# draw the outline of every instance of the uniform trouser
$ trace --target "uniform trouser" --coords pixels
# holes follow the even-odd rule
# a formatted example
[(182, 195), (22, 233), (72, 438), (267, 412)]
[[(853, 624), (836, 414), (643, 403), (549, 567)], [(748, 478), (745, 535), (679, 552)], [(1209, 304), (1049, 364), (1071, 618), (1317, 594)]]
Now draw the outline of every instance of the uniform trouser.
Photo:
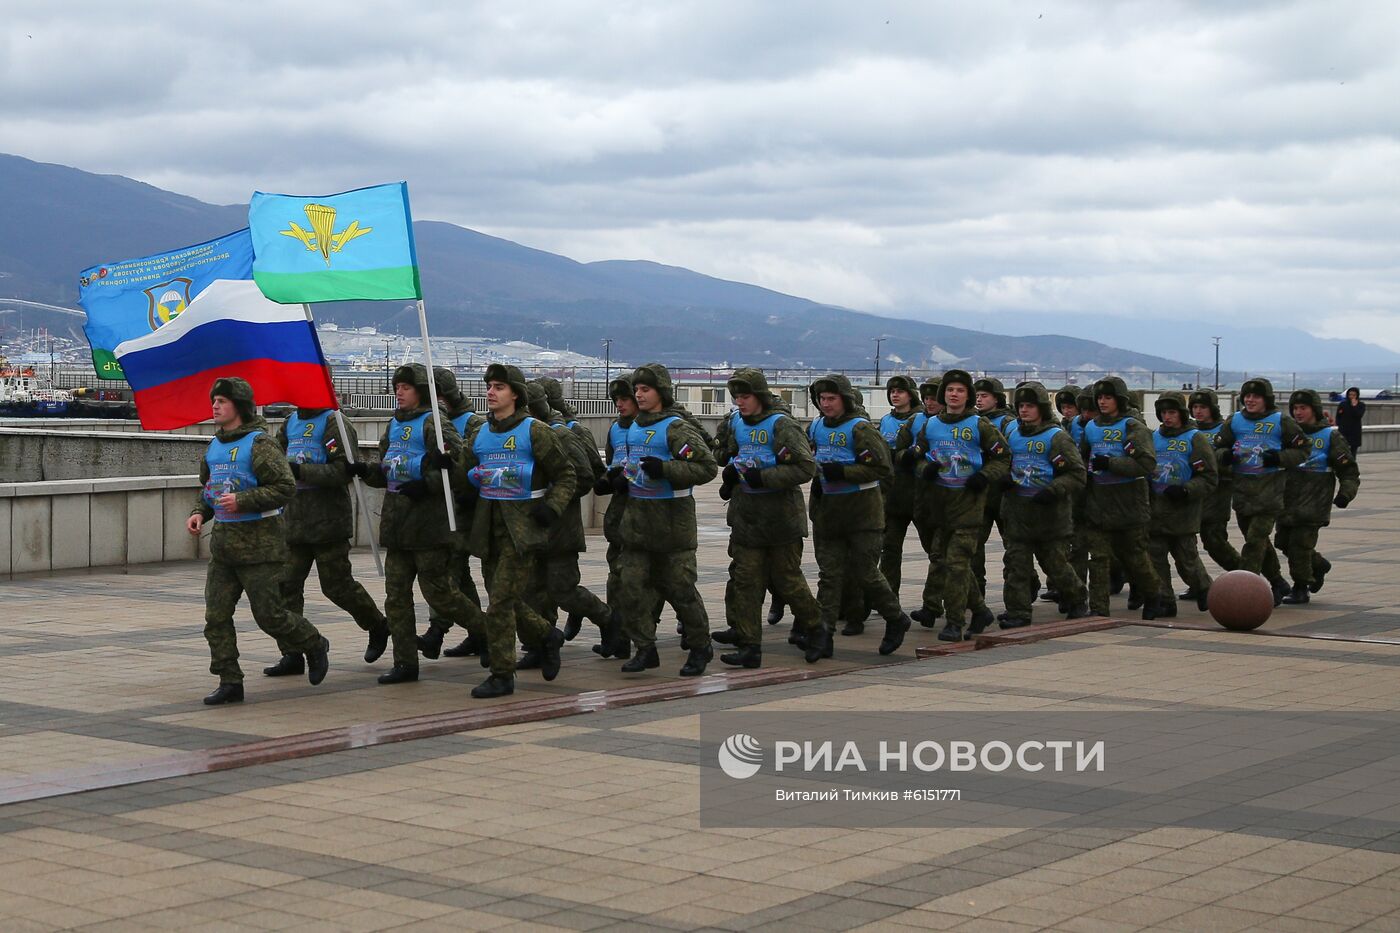
[(1282, 579), (1282, 570), (1271, 540), (1278, 516), (1278, 512), (1268, 512), (1246, 515), (1237, 512), (1236, 516), (1239, 527), (1245, 538), (1240, 554), (1239, 568), (1262, 575), (1272, 583)]
[(1094, 615), (1109, 615), (1110, 565), (1112, 559), (1118, 559), (1132, 586), (1145, 598), (1160, 591), (1161, 586), (1148, 554), (1147, 527), (1143, 525), (1111, 529), (1102, 528), (1090, 524), (1087, 529), (1090, 554), (1089, 577), (1089, 608)]
[(1004, 539), (1003, 571), (1004, 575), (1003, 598), (1008, 618), (1027, 621), (1032, 619), (1032, 583), (1040, 583), (1033, 564), (1037, 560), (1046, 572), (1050, 584), (1060, 595), (1062, 600), (1074, 606), (1082, 605), (1087, 599), (1086, 588), (1076, 575), (1069, 561), (1070, 541), (1068, 537), (1039, 540), (1031, 540), (1007, 535)]
[(437, 548), (419, 549), (388, 548), (385, 553), (385, 611), (393, 646), (394, 665), (406, 668), (418, 668), (418, 655), (413, 587), (415, 580), (432, 613), (463, 627), (470, 633), (480, 636), (483, 632), (482, 613), (452, 583), (450, 577), (451, 552), (446, 545)]
[(811, 591), (802, 569), (803, 544), (800, 540), (770, 547), (750, 547), (730, 543), (730, 584), (726, 590), (726, 615), (728, 624), (737, 632), (735, 641), (738, 646), (760, 646), (762, 641), (762, 612), (765, 593), (770, 590), (775, 593), (777, 598), (792, 608), (794, 615), (794, 629), (803, 632), (815, 629), (821, 623), (821, 607)]
[(483, 563), (483, 577), (488, 593), (488, 608), (485, 614), (484, 636), (489, 648), (491, 674), (498, 676), (513, 676), (516, 669), (516, 636), (527, 649), (539, 649), (553, 626), (528, 603), (533, 584), (537, 580), (535, 555), (518, 553), (508, 536), (497, 534), (492, 540), (491, 557)]
[[(451, 583), (479, 610), (481, 606), (481, 600), (473, 579), (470, 564), (470, 554), (463, 546), (453, 543), (449, 565), (449, 575)], [(451, 628), (452, 622), (430, 611), (429, 624), (444, 631)]]
[(619, 567), (619, 560), (622, 550), (621, 545), (615, 542), (608, 541), (606, 552), (606, 560), (608, 568), (605, 591), (607, 604), (616, 608), (619, 599), (621, 578)]
[(1148, 540), (1149, 550), (1154, 569), (1160, 580), (1159, 595), (1165, 605), (1176, 605), (1176, 596), (1172, 587), (1168, 557), (1174, 561), (1179, 576), (1191, 591), (1197, 594), (1205, 594), (1209, 589), (1212, 581), (1200, 558), (1195, 534), (1170, 535), (1151, 533)]
[(880, 568), (895, 595), (899, 595), (902, 579), (902, 565), (904, 557), (904, 547), (908, 529), (913, 520), (911, 516), (886, 513), (880, 564)]
[(234, 565), (212, 558), (207, 564), (205, 594), (206, 605), (204, 634), (211, 653), (210, 672), (226, 683), (241, 683), (244, 677), (240, 667), (233, 616), (240, 597), (246, 592), (254, 621), (262, 631), (282, 645), (287, 645), (292, 653), (305, 653), (319, 644), (320, 634), (302, 615), (287, 610), (283, 601), (281, 584), (285, 571), (284, 565), (276, 562)]
[(1275, 542), (1277, 547), (1284, 552), (1288, 562), (1290, 576), (1295, 586), (1305, 587), (1317, 581), (1322, 575), (1322, 558), (1316, 550), (1320, 527), (1316, 525), (1279, 526), (1276, 533)]
[[(289, 544), (290, 557), (281, 586), (284, 603), (288, 611), (302, 616), (304, 610), (304, 586), (312, 566), (316, 567), (321, 593), (335, 605), (350, 614), (357, 625), (367, 633), (385, 624), (385, 618), (375, 600), (354, 577), (349, 558), (350, 545), (347, 539), (337, 542), (318, 544)], [(295, 653), (289, 643), (278, 641), (279, 651), (285, 655)]]
[(921, 595), (922, 608), (935, 617), (943, 613), (943, 605), (944, 563), (941, 539), (935, 527), (915, 521), (915, 527), (928, 560), (923, 589)]
[(608, 606), (586, 587), (582, 586), (577, 551), (544, 555), (539, 563), (543, 586), (550, 603), (570, 615), (579, 615), (598, 623), (606, 622), (609, 615)]
[(710, 646), (709, 617), (695, 584), (698, 577), (696, 551), (657, 551), (624, 548), (620, 558), (622, 595), (621, 608), (627, 633), (638, 650), (654, 647), (659, 613), (658, 608), (662, 600), (672, 606), (682, 626), (684, 639), (691, 650), (702, 649)]
[(974, 526), (955, 528), (939, 528), (937, 535), (938, 546), (943, 559), (942, 589), (943, 607), (948, 623), (961, 626), (965, 620), (967, 610), (980, 611), (985, 610), (986, 606), (974, 572), (973, 563), (977, 549), (981, 528)]
[(1070, 540), (1070, 551), (1069, 560), (1076, 577), (1082, 582), (1088, 581), (1089, 553), (1086, 524), (1079, 515), (1074, 518), (1074, 526), (1072, 536)]
[(1199, 535), (1201, 544), (1214, 562), (1227, 572), (1240, 568), (1241, 556), (1229, 539), (1228, 524), (1228, 516), (1217, 519), (1203, 518)]
[(820, 605), (822, 624), (833, 629), (843, 607), (856, 595), (887, 621), (896, 621), (902, 612), (897, 595), (892, 591), (879, 566), (882, 538), (882, 532), (873, 530), (837, 535), (814, 535), (814, 545), (818, 571), (818, 601)]

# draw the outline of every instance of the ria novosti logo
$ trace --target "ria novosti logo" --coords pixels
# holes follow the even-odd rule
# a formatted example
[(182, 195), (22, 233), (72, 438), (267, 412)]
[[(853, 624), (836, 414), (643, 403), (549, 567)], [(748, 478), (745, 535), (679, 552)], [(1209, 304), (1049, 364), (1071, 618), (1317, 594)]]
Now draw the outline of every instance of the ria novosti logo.
[(763, 760), (763, 748), (760, 742), (746, 733), (736, 733), (728, 737), (720, 746), (717, 753), (718, 762), (722, 771), (732, 779), (746, 779), (752, 777), (760, 770)]

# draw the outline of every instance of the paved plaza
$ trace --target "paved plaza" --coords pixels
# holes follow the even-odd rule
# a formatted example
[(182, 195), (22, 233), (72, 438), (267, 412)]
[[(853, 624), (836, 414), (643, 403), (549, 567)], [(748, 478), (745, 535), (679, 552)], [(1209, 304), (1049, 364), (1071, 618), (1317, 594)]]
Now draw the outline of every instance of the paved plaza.
[[(864, 636), (836, 639), (836, 659), (809, 666), (786, 641), (790, 619), (767, 629), (763, 669), (729, 672), (717, 660), (698, 682), (675, 676), (684, 658), (669, 610), (662, 619), (661, 670), (629, 678), (591, 652), (592, 626), (567, 647), (557, 681), (521, 671), (514, 698), (481, 703), (467, 693), (484, 675), (475, 658), (425, 662), (419, 684), (378, 687), (359, 630), (309, 584), (308, 615), (332, 641), (332, 671), (322, 686), (259, 675), (277, 652), (240, 608), (239, 623), (248, 697), (245, 704), (206, 709), (199, 699), (214, 686), (202, 633), (203, 564), (192, 562), (24, 578), (2, 584), (0, 721), (0, 930), (191, 930), (663, 929), (1268, 930), (1400, 929), (1400, 798), (1384, 813), (1346, 810), (1325, 821), (1241, 818), (1233, 829), (1173, 825), (838, 829), (706, 828), (699, 817), (699, 716), (719, 710), (1312, 711), (1342, 717), (1400, 711), (1400, 454), (1362, 456), (1362, 494), (1321, 536), (1334, 570), (1309, 607), (1280, 607), (1259, 634), (1227, 633), (1189, 605), (1171, 622), (1144, 626), (1115, 597), (1116, 626), (1031, 629), (1058, 637), (968, 648), (916, 661), (917, 648), (938, 648), (935, 631), (916, 627), (895, 656), (877, 655), (882, 623), (872, 616)], [(718, 499), (702, 495), (700, 584), (716, 628), (721, 627), (727, 536)], [(915, 607), (924, 564), (911, 537), (902, 596)], [(602, 540), (591, 538), (583, 582), (602, 590)], [(356, 572), (378, 598), (383, 592), (368, 552), (355, 553)], [(989, 550), (990, 604), (999, 609), (1000, 547)], [(1345, 770), (1315, 777), (1343, 799), (1353, 787)], [(1037, 622), (1058, 618), (1041, 602)], [(1277, 776), (1260, 774), (1261, 795)]]

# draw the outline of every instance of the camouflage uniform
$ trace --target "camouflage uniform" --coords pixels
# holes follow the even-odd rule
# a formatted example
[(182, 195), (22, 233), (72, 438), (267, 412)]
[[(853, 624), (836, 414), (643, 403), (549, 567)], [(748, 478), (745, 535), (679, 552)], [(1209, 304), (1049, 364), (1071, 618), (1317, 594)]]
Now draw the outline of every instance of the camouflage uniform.
[(1319, 528), (1330, 524), (1331, 507), (1346, 508), (1359, 492), (1359, 469), (1349, 444), (1339, 430), (1327, 423), (1320, 396), (1313, 389), (1296, 390), (1290, 395), (1289, 408), (1304, 403), (1312, 408), (1312, 418), (1298, 424), (1308, 441), (1307, 458), (1297, 469), (1287, 474), (1284, 510), (1278, 521), (1275, 544), (1286, 555), (1293, 588), (1285, 602), (1298, 604), (1310, 602), (1309, 593), (1319, 590), (1330, 563), (1316, 551)]
[[(1289, 590), (1270, 539), (1283, 508), (1288, 470), (1296, 468), (1309, 455), (1309, 440), (1289, 414), (1276, 411), (1273, 386), (1266, 378), (1251, 378), (1241, 386), (1241, 408), (1226, 421), (1215, 437), (1220, 461), (1230, 465), (1234, 476), (1233, 504), (1239, 526), (1245, 539), (1240, 555), (1240, 568), (1265, 576), (1274, 588), (1277, 602)], [(1264, 411), (1256, 416), (1244, 411), (1242, 400), (1245, 394), (1258, 394), (1264, 398)]]
[(1005, 490), (1000, 513), (1004, 553), (1004, 600), (1007, 612), (1002, 628), (1014, 628), (1032, 622), (1032, 585), (1039, 589), (1033, 561), (1039, 560), (1070, 618), (1087, 615), (1087, 592), (1069, 564), (1069, 541), (1072, 534), (1072, 509), (1076, 494), (1086, 484), (1083, 462), (1071, 435), (1055, 423), (1048, 390), (1038, 382), (1026, 382), (1014, 389), (1013, 403), (1033, 402), (1039, 407), (1040, 420), (1033, 425), (1019, 419), (1013, 421), (1006, 437), (1012, 460), (1011, 472), (1003, 482)]
[[(596, 496), (610, 496), (603, 518), (603, 534), (607, 543), (606, 558), (608, 569), (606, 585), (606, 602), (612, 611), (608, 627), (595, 651), (604, 657), (630, 657), (630, 641), (623, 630), (616, 611), (621, 599), (621, 523), (627, 503), (628, 483), (624, 475), (627, 452), (626, 434), (632, 423), (632, 418), (619, 416), (609, 430), (603, 458), (607, 470), (603, 478), (596, 482), (593, 491)], [(609, 396), (615, 403), (619, 397), (632, 397), (631, 376), (627, 374), (614, 379), (609, 383)], [(652, 615), (654, 620), (659, 619), (660, 604)]]
[[(939, 639), (956, 640), (962, 637), (968, 607), (973, 611), (973, 631), (981, 631), (993, 620), (976, 581), (972, 566), (986, 512), (986, 491), (996, 485), (1009, 473), (1010, 457), (1003, 434), (989, 421), (975, 412), (971, 400), (973, 380), (965, 370), (947, 371), (940, 380), (939, 399), (945, 404), (949, 385), (955, 383), (968, 388), (968, 405), (958, 416), (945, 411), (935, 418), (927, 419), (906, 458), (913, 461), (922, 481), (917, 486), (915, 508), (927, 527), (937, 529), (937, 551), (943, 558), (943, 605), (947, 621)], [(955, 431), (964, 436), (956, 450), (945, 443), (944, 434)]]
[[(242, 421), (239, 426), (218, 431), (199, 467), (201, 486), (191, 513), (200, 515), (206, 523), (213, 519), (205, 589), (205, 636), (211, 652), (210, 671), (226, 684), (242, 684), (233, 614), (240, 598), (246, 591), (253, 618), (260, 629), (296, 655), (325, 650), (327, 642), (303, 616), (286, 609), (280, 589), (288, 557), (282, 509), (295, 493), (295, 480), (285, 457), (262, 417), (256, 415), (252, 389), (243, 378), (217, 378), (210, 393), (234, 401)], [(231, 479), (212, 489), (209, 459), (217, 445), (234, 444), (259, 431), (251, 441), (251, 473), (257, 485), (248, 487), (245, 479)], [(227, 516), (217, 514), (211, 503), (227, 490), (237, 495), (237, 512)], [(251, 514), (261, 516), (247, 521), (241, 518)]]
[[(1201, 515), (1200, 541), (1213, 561), (1226, 571), (1238, 569), (1240, 565), (1240, 555), (1229, 539), (1228, 526), (1232, 516), (1233, 474), (1228, 465), (1217, 462), (1218, 481), (1216, 487), (1207, 496), (1202, 504)], [(1205, 405), (1211, 410), (1211, 418), (1206, 421), (1196, 420), (1197, 429), (1208, 436), (1214, 447), (1215, 438), (1223, 424), (1216, 394), (1212, 389), (1197, 389), (1188, 396), (1190, 405)]]
[[(1000, 512), (1003, 489), (999, 483), (988, 488), (986, 495), (986, 510), (980, 531), (976, 552), (973, 559), (972, 567), (980, 593), (986, 595), (986, 547), (994, 527), (1000, 529)], [(984, 411), (979, 409), (977, 413), (986, 419), (1005, 437), (1012, 424), (1017, 420), (1015, 414), (1007, 405), (1007, 395), (1003, 382), (993, 377), (984, 377), (976, 381), (973, 387), (974, 399), (977, 392), (988, 392), (996, 399), (995, 407)], [(1039, 578), (1033, 576), (1037, 593), (1039, 588)]]
[[(493, 364), (486, 369), (483, 380), (506, 382), (517, 395), (517, 410), (505, 417), (488, 416), (463, 446), (463, 463), (473, 484), (481, 491), (469, 536), (470, 552), (482, 560), (489, 601), (485, 624), (492, 678), (513, 679), (516, 668), (515, 645), (517, 634), (527, 649), (543, 649), (552, 632), (562, 639), (545, 618), (531, 607), (529, 599), (538, 559), (549, 543), (549, 530), (575, 499), (576, 475), (558, 433), (527, 413), (528, 387), (518, 367)], [(527, 499), (494, 498), (491, 468), (483, 463), (483, 456), (490, 451), (489, 443), (517, 430), (526, 421), (533, 462)]]
[(1109, 614), (1110, 561), (1118, 558), (1137, 592), (1144, 596), (1143, 618), (1154, 619), (1158, 612), (1160, 582), (1150, 560), (1147, 544), (1147, 527), (1151, 517), (1147, 480), (1157, 467), (1151, 431), (1140, 421), (1130, 415), (1131, 398), (1122, 379), (1110, 376), (1093, 384), (1095, 406), (1100, 395), (1114, 396), (1120, 413), (1112, 418), (1101, 414), (1086, 426), (1080, 450), (1090, 469), (1086, 506), (1090, 555), (1089, 604), (1093, 615)]
[[(944, 566), (941, 548), (941, 540), (937, 528), (929, 524), (924, 513), (915, 507), (912, 520), (928, 560), (924, 586), (921, 595), (921, 607), (917, 614), (911, 613), (924, 627), (934, 627), (937, 619), (943, 612), (943, 589)], [(930, 376), (921, 383), (919, 389), (924, 407), (901, 432), (896, 444), (900, 454), (907, 448), (920, 433), (929, 416), (927, 412), (929, 399), (937, 400), (939, 396), (940, 377)], [(915, 483), (915, 500), (917, 504), (919, 494), (919, 484)], [(910, 433), (908, 442), (903, 439), (905, 429)]]
[[(452, 479), (457, 521), (457, 532), (453, 535), (450, 550), (449, 577), (451, 584), (460, 592), (480, 611), (481, 600), (472, 575), (467, 539), (471, 525), (477, 497), (473, 486), (465, 480), (465, 473), (454, 473)], [(434, 375), (440, 406), (461, 438), (467, 437), (486, 419), (474, 412), (469, 401), (461, 390), (452, 371), (446, 367), (434, 366)], [(437, 642), (452, 625), (451, 621), (436, 614), (430, 610), (428, 638)], [(480, 650), (469, 635), (456, 650), (449, 649), (448, 654), (454, 656), (466, 651)]]
[[(387, 636), (387, 623), (383, 613), (365, 588), (355, 579), (349, 558), (354, 516), (348, 486), (353, 476), (347, 469), (347, 450), (358, 454), (358, 438), (352, 425), (345, 423), (347, 438), (340, 435), (339, 422), (328, 409), (298, 409), (295, 416), (289, 416), (278, 429), (277, 441), (287, 455), (296, 483), (296, 494), (286, 506), (284, 515), (289, 555), (282, 591), (287, 610), (299, 615), (304, 611), (304, 585), (313, 563), (316, 567), (321, 592), (335, 605), (350, 614), (362, 631)], [(290, 644), (278, 643), (283, 657), (294, 655)], [(289, 438), (289, 425), (296, 423), (299, 437)]]
[(812, 487), (810, 505), (815, 553), (819, 573), (818, 592), (823, 624), (816, 634), (824, 650), (843, 604), (846, 588), (855, 587), (887, 623), (880, 653), (889, 654), (899, 646), (910, 622), (879, 566), (884, 526), (884, 506), (879, 481), (890, 475), (892, 468), (887, 444), (865, 414), (859, 395), (844, 375), (832, 374), (813, 381), (809, 391), (815, 406), (821, 393), (837, 393), (844, 401), (844, 413), (835, 421), (819, 415), (808, 429), (818, 463), (818, 477)]
[[(394, 666), (405, 672), (416, 672), (419, 666), (413, 588), (415, 578), (431, 612), (476, 634), (482, 630), (481, 612), (451, 583), (452, 541), (440, 468), (431, 467), (428, 460), (439, 448), (437, 430), (430, 407), (427, 369), (421, 363), (398, 367), (392, 381), (414, 385), (421, 401), (415, 409), (396, 409), (378, 444), (378, 462), (367, 465), (365, 479), (368, 485), (386, 489), (380, 517), (380, 543), (385, 555), (385, 610), (393, 646)], [(456, 458), (462, 442), (450, 420), (442, 420), (442, 440), (449, 457)], [(410, 445), (404, 455), (398, 454), (400, 444)], [(415, 450), (425, 451), (414, 460)], [(452, 470), (461, 482), (460, 470)]]
[(753, 394), (764, 406), (759, 414), (745, 418), (736, 411), (731, 417), (720, 458), (726, 462), (723, 484), (733, 492), (725, 518), (731, 530), (729, 550), (731, 583), (726, 592), (726, 617), (740, 649), (761, 647), (762, 636), (762, 608), (764, 593), (770, 588), (778, 599), (794, 608), (795, 628), (809, 632), (821, 623), (821, 610), (802, 572), (802, 541), (809, 531), (800, 487), (814, 477), (817, 468), (805, 435), (798, 422), (776, 409), (764, 374), (756, 369), (739, 369), (727, 383), (730, 394)]
[[(1071, 512), (1073, 531), (1070, 540), (1070, 564), (1081, 583), (1087, 581), (1088, 568), (1087, 523), (1085, 513), (1087, 482), (1071, 493)], [(1083, 428), (1087, 420), (1082, 402), (1086, 397), (1092, 406), (1092, 400), (1086, 391), (1071, 383), (1062, 387), (1055, 395), (1056, 408), (1062, 413), (1064, 404), (1071, 403), (1080, 411), (1073, 417), (1061, 417), (1060, 425), (1070, 436), (1078, 453), (1081, 445)]]
[(1217, 484), (1217, 471), (1211, 439), (1196, 428), (1190, 414), (1187, 397), (1183, 392), (1169, 391), (1161, 394), (1154, 405), (1159, 422), (1165, 410), (1174, 409), (1182, 415), (1182, 427), (1173, 429), (1161, 425), (1154, 434), (1156, 465), (1152, 479), (1152, 519), (1149, 538), (1149, 552), (1161, 584), (1159, 592), (1161, 615), (1170, 617), (1176, 614), (1176, 596), (1170, 584), (1169, 555), (1174, 560), (1179, 574), (1203, 608), (1212, 581), (1199, 556), (1196, 541), (1203, 501), (1209, 498)]
[[(905, 541), (908, 529), (913, 520), (913, 504), (916, 480), (908, 471), (894, 470), (881, 483), (885, 512), (885, 526), (882, 545), (881, 570), (896, 596), (900, 592)], [(893, 409), (879, 420), (879, 430), (891, 452), (892, 459), (899, 451), (897, 444), (903, 427), (909, 424), (918, 414), (912, 407), (902, 412)], [(920, 394), (913, 379), (905, 375), (894, 375), (886, 381), (887, 401), (892, 389), (902, 389), (909, 393), (911, 406), (915, 404)]]
[(707, 612), (696, 587), (698, 538), (693, 487), (711, 481), (718, 472), (707, 435), (695, 427), (676, 407), (670, 373), (662, 364), (652, 363), (638, 368), (632, 375), (633, 386), (645, 384), (657, 390), (663, 403), (660, 411), (639, 413), (629, 431), (628, 459), (623, 474), (629, 483), (628, 502), (619, 528), (622, 550), (619, 561), (621, 576), (620, 609), (626, 629), (637, 650), (635, 662), (655, 653), (656, 624), (655, 609), (662, 598), (674, 607), (693, 658), (706, 658), (712, 652)]

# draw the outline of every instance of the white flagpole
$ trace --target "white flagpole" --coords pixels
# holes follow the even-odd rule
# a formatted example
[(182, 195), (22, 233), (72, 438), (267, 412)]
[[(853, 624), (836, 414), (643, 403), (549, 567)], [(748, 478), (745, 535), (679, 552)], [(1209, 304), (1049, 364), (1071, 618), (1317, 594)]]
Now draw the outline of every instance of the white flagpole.
[[(429, 339), (424, 302), (419, 298), (417, 304), (423, 347), (428, 374), (428, 382), (432, 414), (439, 452), (446, 454), (447, 450), (444, 442)], [(455, 506), (447, 468), (441, 470), (449, 528), (451, 532), (456, 532)]]
[[(358, 476), (354, 476), (351, 481), (356, 494), (360, 512), (364, 520), (367, 534), (378, 573), (383, 578), (384, 569), (376, 537), (369, 516), (369, 510), (362, 482)], [(355, 445), (351, 443), (350, 435), (337, 400), (337, 404), (333, 410), (348, 462), (354, 464), (357, 459)], [(309, 304), (304, 303), (303, 307), (308, 321), (314, 327), (314, 322)]]

